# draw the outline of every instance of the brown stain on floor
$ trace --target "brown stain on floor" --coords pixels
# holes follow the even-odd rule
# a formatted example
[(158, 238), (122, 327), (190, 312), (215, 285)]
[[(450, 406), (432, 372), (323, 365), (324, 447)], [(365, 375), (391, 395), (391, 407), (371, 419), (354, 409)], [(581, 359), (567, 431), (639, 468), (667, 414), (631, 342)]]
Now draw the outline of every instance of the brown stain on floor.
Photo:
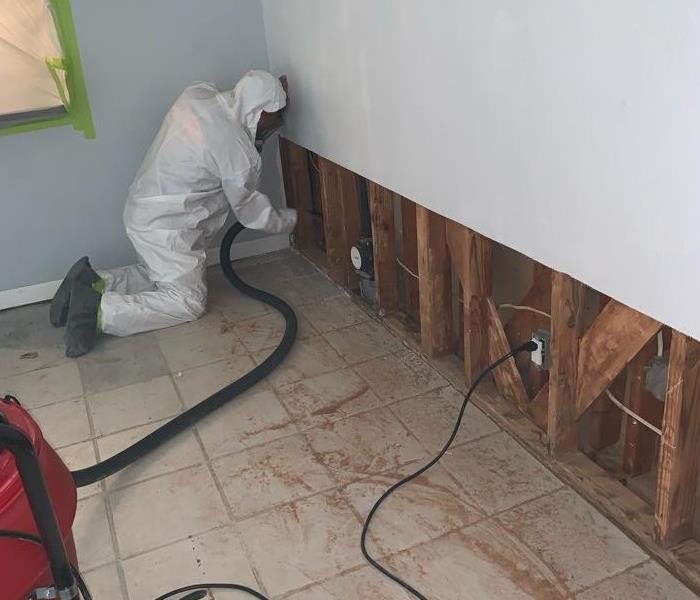
[(336, 412), (345, 405), (359, 398), (370, 391), (370, 386), (364, 385), (359, 391), (347, 397), (341, 399), (324, 407), (321, 407), (311, 412), (311, 416), (322, 416), (332, 414)]
[(505, 574), (507, 578), (521, 590), (536, 600), (562, 600), (563, 596), (554, 583), (535, 570), (535, 565), (528, 561), (522, 566), (518, 565), (516, 560), (504, 554), (501, 549), (485, 540), (470, 538), (463, 532), (458, 532), (465, 545), (470, 547), (484, 560), (496, 566)]

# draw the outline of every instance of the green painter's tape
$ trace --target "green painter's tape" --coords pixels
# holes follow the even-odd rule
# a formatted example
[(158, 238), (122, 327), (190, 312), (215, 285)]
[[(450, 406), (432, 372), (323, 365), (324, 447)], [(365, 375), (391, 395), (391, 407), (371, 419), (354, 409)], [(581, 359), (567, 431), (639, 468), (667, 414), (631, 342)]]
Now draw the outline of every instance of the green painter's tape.
[(56, 86), (63, 105), (67, 107), (69, 106), (68, 95), (61, 79), (58, 74), (59, 70), (66, 72), (66, 65), (64, 59), (60, 58), (47, 58), (45, 61), (54, 82)]
[[(95, 139), (95, 130), (83, 73), (79, 49), (74, 26), (70, 0), (50, 0), (57, 32), (64, 54), (64, 59), (57, 59), (47, 58), (47, 65), (55, 82), (62, 100), (66, 106), (68, 111), (67, 115), (56, 117), (44, 117), (0, 129), (0, 136), (37, 130), (56, 126), (71, 125), (78, 131), (82, 132), (87, 139)], [(67, 96), (54, 69), (64, 69), (66, 73)]]

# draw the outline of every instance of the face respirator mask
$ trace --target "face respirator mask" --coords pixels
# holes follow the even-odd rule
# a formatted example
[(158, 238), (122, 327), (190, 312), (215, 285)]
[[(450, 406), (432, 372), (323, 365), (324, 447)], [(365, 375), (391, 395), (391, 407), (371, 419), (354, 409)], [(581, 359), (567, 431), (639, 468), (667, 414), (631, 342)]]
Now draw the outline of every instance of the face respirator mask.
[(265, 127), (257, 127), (255, 145), (257, 151), (261, 153), (265, 142), (284, 125), (284, 119), (281, 115), (273, 124)]

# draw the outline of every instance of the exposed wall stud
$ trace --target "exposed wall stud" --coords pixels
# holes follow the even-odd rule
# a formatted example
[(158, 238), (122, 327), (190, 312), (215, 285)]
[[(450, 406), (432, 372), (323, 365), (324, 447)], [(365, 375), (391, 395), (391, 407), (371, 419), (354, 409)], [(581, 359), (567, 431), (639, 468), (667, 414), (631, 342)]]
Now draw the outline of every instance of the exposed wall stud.
[(284, 138), (280, 138), (279, 144), (285, 194), (288, 205), (298, 211), (298, 221), (295, 233), (296, 244), (300, 251), (305, 252), (310, 249), (316, 247), (314, 226), (311, 211), (312, 207), (311, 200), (312, 194), (309, 173), (309, 158), (307, 150)]
[(474, 377), (489, 363), (489, 326), (489, 313), (487, 302), (492, 292), (492, 251), (490, 241), (471, 230), (453, 221), (447, 220), (447, 239), (452, 261), (462, 286), (464, 322), (464, 351), (465, 379), (469, 385)]
[(658, 542), (665, 547), (671, 546), (691, 537), (696, 503), (696, 496), (698, 477), (698, 464), (700, 457), (700, 343), (674, 331), (672, 336), (667, 388), (658, 471), (656, 505), (655, 530)]
[(554, 271), (552, 275), (552, 295), (551, 308), (552, 346), (548, 406), (548, 433), (550, 454), (556, 456), (577, 448), (576, 422), (576, 390), (579, 344), (582, 326), (582, 312), (584, 296), (584, 285), (564, 273)]
[(421, 341), (424, 351), (431, 356), (439, 356), (451, 352), (452, 341), (451, 276), (450, 260), (447, 244), (445, 219), (420, 206), (416, 206), (417, 242), (418, 256), (421, 335)]
[(350, 261), (350, 249), (358, 241), (360, 233), (357, 176), (353, 173), (326, 159), (319, 157), (318, 162), (321, 184), (321, 197), (323, 209), (326, 246), (326, 265), (329, 276), (335, 281), (352, 289), (357, 288), (357, 277)]
[(394, 205), (394, 193), (373, 182), (369, 182), (369, 201), (372, 224), (372, 233), (374, 252), (374, 261), (377, 307), (381, 310), (388, 311), (396, 309), (398, 305), (398, 287), (395, 240)]

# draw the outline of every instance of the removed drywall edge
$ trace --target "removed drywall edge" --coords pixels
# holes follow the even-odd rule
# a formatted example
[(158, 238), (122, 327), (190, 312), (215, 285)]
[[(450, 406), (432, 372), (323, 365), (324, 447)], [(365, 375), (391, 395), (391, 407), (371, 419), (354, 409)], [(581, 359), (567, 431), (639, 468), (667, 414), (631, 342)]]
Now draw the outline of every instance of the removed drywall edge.
[[(49, 300), (53, 297), (61, 281), (57, 280), (4, 291), (0, 291), (0, 311), (21, 306)], [(289, 247), (289, 236), (284, 234), (277, 234), (234, 244), (232, 248), (232, 259), (235, 260), (260, 255), (285, 249)], [(212, 248), (207, 251), (207, 266), (219, 265), (219, 248)]]

